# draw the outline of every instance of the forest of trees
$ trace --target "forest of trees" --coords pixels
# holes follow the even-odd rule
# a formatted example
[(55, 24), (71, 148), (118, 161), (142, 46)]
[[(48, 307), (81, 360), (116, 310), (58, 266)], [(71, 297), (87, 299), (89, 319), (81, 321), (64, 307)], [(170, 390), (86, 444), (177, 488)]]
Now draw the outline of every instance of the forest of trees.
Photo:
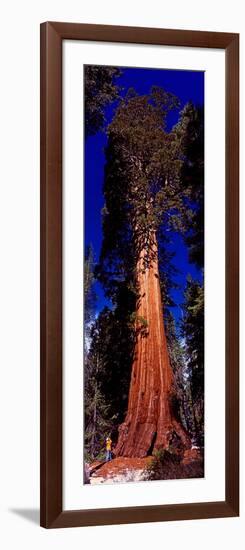
[[(194, 444), (202, 447), (204, 443), (204, 123), (203, 108), (189, 103), (180, 111), (178, 123), (169, 131), (166, 122), (169, 113), (179, 107), (179, 98), (159, 87), (153, 87), (148, 94), (140, 95), (132, 88), (122, 95), (116, 81), (121, 72), (117, 68), (89, 66), (85, 68), (85, 93), (86, 135), (91, 136), (102, 130), (107, 134), (104, 172), (102, 224), (103, 239), (99, 258), (95, 258), (92, 246), (86, 248), (84, 289), (85, 297), (85, 350), (84, 355), (85, 439), (85, 461), (103, 457), (105, 436), (111, 434), (115, 456), (142, 457), (172, 446), (186, 448)], [(183, 297), (181, 321), (176, 325), (172, 289), (176, 287), (175, 268), (169, 242), (173, 234), (179, 234), (188, 250), (189, 262), (195, 266), (200, 275), (197, 280), (187, 275)], [(96, 313), (95, 280), (100, 283), (110, 305)], [(114, 115), (107, 119), (106, 108), (113, 103)]]

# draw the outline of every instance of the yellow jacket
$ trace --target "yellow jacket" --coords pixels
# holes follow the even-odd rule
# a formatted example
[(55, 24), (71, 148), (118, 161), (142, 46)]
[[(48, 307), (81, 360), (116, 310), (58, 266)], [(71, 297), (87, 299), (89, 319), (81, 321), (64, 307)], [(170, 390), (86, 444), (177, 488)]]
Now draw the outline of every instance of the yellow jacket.
[(112, 440), (109, 438), (106, 440), (106, 449), (107, 451), (111, 451)]

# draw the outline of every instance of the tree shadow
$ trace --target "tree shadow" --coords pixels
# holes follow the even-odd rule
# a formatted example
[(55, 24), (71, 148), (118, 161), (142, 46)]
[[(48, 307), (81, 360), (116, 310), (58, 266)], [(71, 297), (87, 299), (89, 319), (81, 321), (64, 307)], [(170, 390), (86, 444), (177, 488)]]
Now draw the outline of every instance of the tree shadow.
[(25, 508), (13, 508), (8, 510), (14, 514), (18, 515), (23, 518), (37, 525), (40, 525), (40, 511), (39, 509)]

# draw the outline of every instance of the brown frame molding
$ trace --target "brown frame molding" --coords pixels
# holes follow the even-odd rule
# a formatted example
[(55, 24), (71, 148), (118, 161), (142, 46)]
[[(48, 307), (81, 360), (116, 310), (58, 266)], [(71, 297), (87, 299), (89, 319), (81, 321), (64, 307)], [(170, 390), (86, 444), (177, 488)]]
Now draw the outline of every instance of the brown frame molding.
[[(239, 38), (239, 34), (111, 26), (49, 22), (41, 24), (41, 526), (48, 528), (193, 519), (239, 516)], [(62, 511), (62, 43), (62, 39), (116, 42), (224, 49), (226, 57), (226, 496), (225, 501), (202, 503), (70, 511)]]

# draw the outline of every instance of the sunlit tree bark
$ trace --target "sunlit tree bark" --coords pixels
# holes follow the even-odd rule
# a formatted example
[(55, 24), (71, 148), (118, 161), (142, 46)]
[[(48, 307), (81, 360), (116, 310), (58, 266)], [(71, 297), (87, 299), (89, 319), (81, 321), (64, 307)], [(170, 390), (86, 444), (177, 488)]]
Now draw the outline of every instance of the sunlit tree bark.
[(142, 457), (159, 448), (167, 448), (174, 433), (185, 447), (189, 445), (189, 439), (186, 433), (174, 417), (171, 408), (171, 399), (172, 373), (170, 365), (164, 328), (159, 277), (157, 247), (156, 235), (153, 231), (141, 252), (137, 264), (137, 282), (138, 296), (136, 318), (136, 344), (132, 370), (127, 414), (125, 421), (119, 428), (119, 437), (115, 452), (116, 456), (127, 456)]

